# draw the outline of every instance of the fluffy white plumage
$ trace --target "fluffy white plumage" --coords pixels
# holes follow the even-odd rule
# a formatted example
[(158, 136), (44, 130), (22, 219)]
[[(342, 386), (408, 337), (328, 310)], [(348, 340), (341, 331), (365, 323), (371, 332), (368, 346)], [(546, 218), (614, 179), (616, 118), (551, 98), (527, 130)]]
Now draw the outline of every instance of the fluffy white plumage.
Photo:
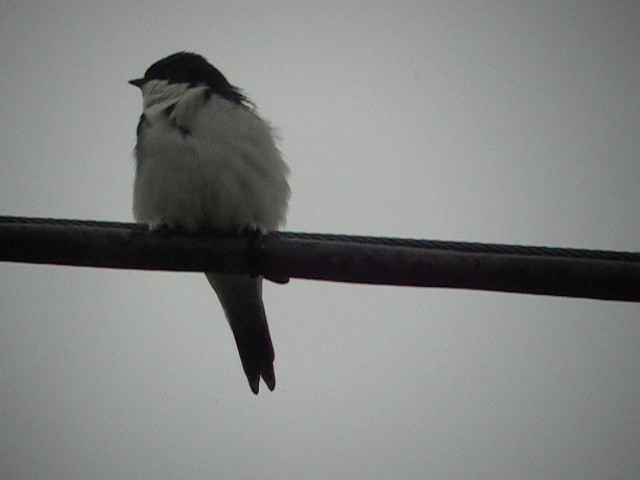
[[(139, 221), (155, 225), (165, 225), (195, 231), (205, 228), (237, 233), (249, 226), (270, 230), (278, 228), (284, 223), (289, 193), (286, 177), (288, 169), (274, 143), (271, 127), (254, 112), (215, 95), (206, 100), (206, 87), (187, 88), (186, 84), (168, 85), (166, 81), (153, 80), (142, 86), (145, 118), (152, 128), (145, 128), (136, 148), (138, 165), (134, 188), (134, 216)], [(166, 109), (173, 109), (167, 117)]]
[[(130, 82), (141, 89), (143, 98), (143, 112), (138, 129), (136, 152), (137, 165), (134, 186), (133, 214), (137, 221), (147, 223), (153, 230), (161, 227), (188, 231), (214, 230), (227, 233), (238, 233), (246, 229), (273, 230), (284, 223), (290, 192), (286, 177), (289, 171), (274, 142), (272, 129), (218, 71), (198, 55), (181, 52), (158, 62), (148, 69), (144, 78)], [(263, 378), (270, 389), (276, 387), (273, 366), (274, 354), (262, 301), (262, 278), (209, 272), (206, 276), (219, 297), (234, 335), (244, 369), (253, 392), (258, 394), (259, 378)], [(197, 78), (204, 72), (208, 78)]]

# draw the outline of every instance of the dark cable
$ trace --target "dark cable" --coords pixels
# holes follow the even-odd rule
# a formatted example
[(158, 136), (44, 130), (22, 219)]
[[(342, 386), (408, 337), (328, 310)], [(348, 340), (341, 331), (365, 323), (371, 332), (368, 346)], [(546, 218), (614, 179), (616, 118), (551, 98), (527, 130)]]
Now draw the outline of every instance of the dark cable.
[(103, 221), (13, 217), (0, 217), (0, 261), (137, 269), (185, 271), (205, 271), (212, 270), (265, 276), (280, 283), (292, 278), (376, 284), (473, 289), (629, 301), (640, 301), (640, 253), (611, 251), (358, 236), (312, 233), (272, 232), (259, 238), (254, 235), (235, 236), (204, 233), (189, 235), (178, 232), (150, 232), (144, 225)]

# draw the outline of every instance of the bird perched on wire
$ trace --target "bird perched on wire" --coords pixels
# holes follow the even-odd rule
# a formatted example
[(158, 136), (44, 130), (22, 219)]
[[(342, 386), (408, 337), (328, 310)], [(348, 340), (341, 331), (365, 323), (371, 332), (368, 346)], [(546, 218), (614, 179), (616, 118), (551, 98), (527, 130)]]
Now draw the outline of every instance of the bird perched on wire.
[[(148, 68), (143, 77), (128, 82), (142, 90), (143, 110), (137, 128), (137, 143), (135, 148), (136, 168), (133, 198), (133, 211), (136, 221), (148, 224), (151, 229), (175, 229), (191, 232), (210, 230), (226, 233), (240, 233), (247, 230), (267, 231), (279, 228), (284, 223), (290, 191), (287, 179), (289, 170), (275, 144), (271, 125), (258, 115), (254, 107), (241, 90), (229, 83), (223, 74), (201, 56), (194, 53), (179, 52), (157, 61)], [(261, 376), (271, 391), (275, 388), (274, 353), (262, 300), (262, 277), (209, 272), (205, 275), (219, 298), (234, 336), (245, 373), (252, 391), (257, 395)]]

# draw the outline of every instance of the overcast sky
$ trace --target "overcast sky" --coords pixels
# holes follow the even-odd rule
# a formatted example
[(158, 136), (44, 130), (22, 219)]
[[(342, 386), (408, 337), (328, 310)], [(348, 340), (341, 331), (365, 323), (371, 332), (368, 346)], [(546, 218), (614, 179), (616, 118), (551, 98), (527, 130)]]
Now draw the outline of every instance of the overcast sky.
[[(140, 93), (126, 81), (141, 76), (152, 62), (182, 49), (202, 53), (255, 102), (259, 111), (278, 128), (281, 149), (292, 170), (288, 230), (640, 251), (640, 5), (637, 1), (421, 2), (239, 2), (36, 2), (0, 1), (0, 214), (130, 221), (135, 129), (141, 109)], [(277, 390), (255, 396), (249, 391), (232, 336), (216, 298), (202, 274), (121, 271), (2, 263), (0, 267), (0, 477), (10, 479), (219, 478), (366, 478), (571, 479), (640, 478), (640, 307), (636, 304), (467, 291), (349, 285), (294, 280), (285, 286), (266, 284), (264, 296), (276, 353)]]

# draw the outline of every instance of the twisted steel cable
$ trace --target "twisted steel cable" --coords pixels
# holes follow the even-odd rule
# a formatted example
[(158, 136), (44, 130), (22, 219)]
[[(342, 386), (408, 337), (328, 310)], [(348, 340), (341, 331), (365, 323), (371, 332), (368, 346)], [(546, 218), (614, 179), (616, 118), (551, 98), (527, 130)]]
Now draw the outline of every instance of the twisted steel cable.
[(271, 232), (267, 235), (251, 234), (240, 236), (219, 235), (211, 232), (188, 235), (178, 232), (149, 232), (145, 225), (103, 221), (0, 216), (0, 260), (5, 261), (102, 267), (184, 271), (220, 270), (235, 273), (261, 274), (272, 280), (283, 283), (292, 278), (377, 284), (456, 288), (631, 301), (640, 301), (640, 253), (598, 250), (359, 236), (315, 233)]

